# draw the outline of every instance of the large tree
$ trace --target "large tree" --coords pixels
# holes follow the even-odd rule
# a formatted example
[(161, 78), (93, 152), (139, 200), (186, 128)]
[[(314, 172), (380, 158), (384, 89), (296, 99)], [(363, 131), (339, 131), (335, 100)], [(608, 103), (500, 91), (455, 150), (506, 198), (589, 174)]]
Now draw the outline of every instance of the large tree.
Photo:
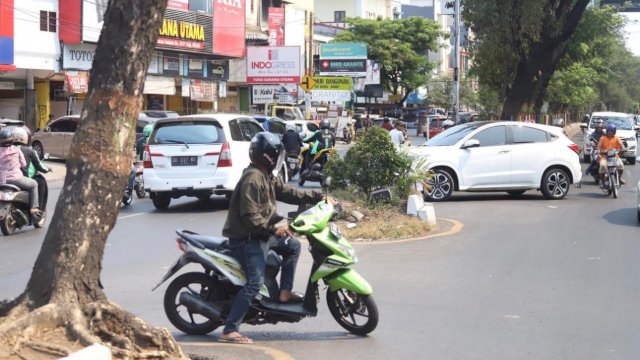
[(428, 61), (426, 56), (429, 51), (436, 51), (440, 45), (437, 40), (445, 36), (435, 21), (419, 17), (412, 17), (404, 19), (395, 20), (350, 18), (346, 20), (349, 28), (335, 37), (333, 42), (362, 42), (368, 44), (368, 58), (380, 64), (381, 72), (381, 82), (389, 92), (401, 96), (400, 104), (404, 102), (409, 94), (417, 88), (426, 84), (431, 70), (435, 67), (435, 64)]
[(475, 37), (474, 56), (475, 70), (482, 85), (490, 87), (499, 93), (503, 103), (503, 118), (515, 117), (523, 110), (539, 113), (544, 101), (547, 88), (567, 48), (569, 41), (576, 30), (578, 23), (590, 0), (533, 0), (523, 1), (501, 0), (462, 0), (464, 20), (470, 27)]
[(123, 189), (131, 166), (135, 121), (141, 108), (144, 82), (151, 55), (156, 43), (167, 0), (111, 0), (106, 11), (104, 25), (93, 62), (89, 89), (67, 163), (67, 174), (52, 220), (25, 291), (14, 300), (3, 303), (0, 307), (0, 350), (8, 345), (12, 356), (28, 359), (31, 351), (40, 351), (59, 356), (68, 352), (60, 338), (82, 345), (102, 343), (110, 347), (117, 358), (184, 358), (182, 352), (166, 329), (153, 328), (108, 300), (99, 282), (106, 240), (116, 221)]

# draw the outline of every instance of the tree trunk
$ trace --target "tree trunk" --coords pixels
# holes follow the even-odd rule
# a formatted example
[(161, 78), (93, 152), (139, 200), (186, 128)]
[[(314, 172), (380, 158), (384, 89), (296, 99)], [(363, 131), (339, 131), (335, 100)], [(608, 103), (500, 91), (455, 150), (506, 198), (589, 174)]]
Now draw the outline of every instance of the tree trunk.
[[(128, 0), (110, 0), (90, 75), (90, 86), (67, 162), (66, 178), (52, 220), (25, 291), (10, 308), (0, 312), (15, 322), (8, 321), (0, 326), (0, 339), (20, 343), (16, 332), (30, 333), (45, 326), (63, 328), (70, 339), (84, 344), (98, 341), (109, 344), (117, 357), (133, 357), (132, 353), (151, 348), (163, 350), (158, 356), (184, 357), (166, 330), (153, 329), (107, 300), (100, 283), (100, 276), (106, 240), (116, 221), (125, 184), (131, 168), (134, 143), (135, 125), (142, 103), (143, 88), (149, 62), (157, 40), (167, 0), (132, 1)], [(20, 319), (27, 309), (32, 320)], [(49, 323), (35, 320), (42, 317), (49, 318)]]
[(570, 38), (577, 28), (578, 23), (590, 0), (579, 0), (571, 7), (572, 0), (560, 0), (558, 1), (549, 1), (546, 12), (554, 12), (546, 18), (547, 25), (544, 29), (539, 42), (534, 44), (529, 52), (521, 55), (514, 80), (507, 91), (502, 114), (502, 119), (515, 119), (524, 107), (536, 114), (538, 114), (543, 103), (548, 85), (560, 60), (564, 54)]

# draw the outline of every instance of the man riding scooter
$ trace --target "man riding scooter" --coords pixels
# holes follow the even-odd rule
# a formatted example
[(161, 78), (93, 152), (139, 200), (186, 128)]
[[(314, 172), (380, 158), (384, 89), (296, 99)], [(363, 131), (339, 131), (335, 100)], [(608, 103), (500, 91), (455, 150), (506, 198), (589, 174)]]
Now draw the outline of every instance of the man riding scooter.
[(305, 143), (314, 143), (310, 151), (305, 152), (305, 157), (303, 163), (303, 167), (302, 172), (307, 171), (315, 155), (320, 151), (324, 149), (331, 148), (335, 147), (335, 136), (330, 130), (330, 124), (328, 119), (321, 120), (319, 125), (320, 129), (315, 132), (310, 136), (302, 141)]
[[(595, 126), (595, 131), (590, 135), (589, 140), (592, 148), (597, 148), (601, 137), (606, 135), (604, 131), (604, 121), (601, 119), (594, 120)], [(597, 157), (594, 156), (591, 160), (591, 162), (585, 172), (586, 175), (595, 174), (595, 171), (599, 163)]]
[[(606, 128), (606, 135), (601, 138), (598, 145), (598, 150), (600, 157), (600, 164), (599, 168), (600, 178), (600, 189), (604, 189), (605, 179), (605, 175), (607, 171), (607, 150), (612, 148), (618, 150), (619, 153), (625, 150), (625, 149), (619, 137), (615, 136), (617, 129), (614, 124), (608, 124)], [(618, 171), (620, 184), (624, 185), (626, 182), (622, 177), (624, 169), (622, 161), (616, 153), (616, 167)]]

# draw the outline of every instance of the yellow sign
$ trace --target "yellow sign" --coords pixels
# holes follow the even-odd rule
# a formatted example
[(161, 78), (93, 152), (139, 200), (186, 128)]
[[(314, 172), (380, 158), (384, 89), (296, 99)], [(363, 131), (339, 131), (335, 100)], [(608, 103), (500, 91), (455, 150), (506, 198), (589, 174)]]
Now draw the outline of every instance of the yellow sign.
[(340, 77), (336, 76), (332, 77), (328, 76), (322, 77), (314, 77), (315, 85), (312, 90), (327, 90), (351, 91), (352, 87), (352, 77)]
[(160, 30), (160, 36), (169, 36), (178, 38), (202, 41), (205, 41), (204, 26), (198, 24), (187, 22), (169, 19), (164, 18), (162, 27)]
[(305, 91), (306, 92), (307, 92), (314, 88), (315, 82), (315, 81), (311, 76), (307, 75), (305, 75), (302, 79), (300, 85)]

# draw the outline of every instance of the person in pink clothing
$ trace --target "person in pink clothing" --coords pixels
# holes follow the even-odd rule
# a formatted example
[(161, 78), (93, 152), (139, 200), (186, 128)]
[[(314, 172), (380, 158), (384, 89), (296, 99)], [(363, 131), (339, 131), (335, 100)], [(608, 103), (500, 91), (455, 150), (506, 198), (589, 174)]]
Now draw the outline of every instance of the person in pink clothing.
[(17, 186), (22, 189), (29, 192), (30, 206), (30, 210), (31, 214), (38, 215), (40, 211), (38, 207), (38, 185), (36, 181), (23, 175), (21, 168), (26, 167), (27, 164), (22, 151), (13, 145), (14, 139), (13, 133), (9, 129), (5, 129), (0, 132), (0, 184), (9, 184)]

